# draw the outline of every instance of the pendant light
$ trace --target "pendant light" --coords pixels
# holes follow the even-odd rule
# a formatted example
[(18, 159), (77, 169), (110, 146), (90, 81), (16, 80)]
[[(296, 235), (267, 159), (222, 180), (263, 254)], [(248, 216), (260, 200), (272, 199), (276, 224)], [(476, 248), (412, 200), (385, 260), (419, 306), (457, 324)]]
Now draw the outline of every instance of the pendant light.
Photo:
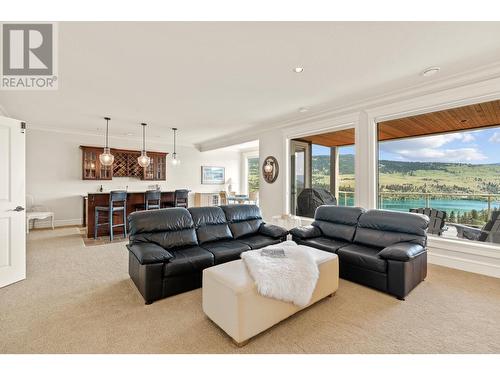
[(177, 158), (176, 147), (176, 131), (179, 129), (175, 128), (172, 128), (174, 134), (173, 136), (173, 140), (174, 150), (172, 154), (172, 165), (174, 165), (175, 166), (180, 164), (180, 160)]
[(99, 159), (101, 164), (104, 166), (110, 166), (113, 164), (114, 160), (114, 156), (110, 153), (110, 149), (108, 146), (108, 136), (109, 122), (110, 118), (108, 117), (103, 117), (106, 121), (106, 130), (105, 141), (105, 145), (103, 153), (99, 155)]
[(141, 123), (141, 124), (143, 128), (143, 147), (140, 155), (137, 160), (139, 165), (144, 168), (148, 167), (150, 163), (150, 157), (147, 156), (145, 145), (145, 129), (147, 125), (146, 123)]

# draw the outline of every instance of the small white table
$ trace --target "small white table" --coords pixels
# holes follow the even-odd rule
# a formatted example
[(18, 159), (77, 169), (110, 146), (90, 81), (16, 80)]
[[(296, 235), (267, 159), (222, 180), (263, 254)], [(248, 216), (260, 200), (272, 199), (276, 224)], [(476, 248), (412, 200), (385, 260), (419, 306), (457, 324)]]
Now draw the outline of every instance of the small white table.
[(53, 230), (54, 228), (54, 216), (55, 216), (53, 212), (45, 211), (32, 211), (26, 213), (26, 233), (29, 233), (30, 224), (30, 220), (41, 220), (51, 218), (51, 225)]
[(302, 222), (301, 217), (292, 215), (276, 215), (278, 216), (273, 216), (271, 219), (272, 224), (277, 225), (283, 227), (288, 230), (290, 230), (294, 228), (302, 225)]

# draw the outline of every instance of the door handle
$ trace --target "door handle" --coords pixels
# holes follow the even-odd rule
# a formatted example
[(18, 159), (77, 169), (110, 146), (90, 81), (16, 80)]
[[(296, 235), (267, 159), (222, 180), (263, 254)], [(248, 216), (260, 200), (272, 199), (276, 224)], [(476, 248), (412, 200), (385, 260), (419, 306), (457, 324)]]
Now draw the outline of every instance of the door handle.
[(21, 206), (17, 206), (17, 207), (9, 211), (13, 211), (20, 212), (25, 210), (25, 208)]

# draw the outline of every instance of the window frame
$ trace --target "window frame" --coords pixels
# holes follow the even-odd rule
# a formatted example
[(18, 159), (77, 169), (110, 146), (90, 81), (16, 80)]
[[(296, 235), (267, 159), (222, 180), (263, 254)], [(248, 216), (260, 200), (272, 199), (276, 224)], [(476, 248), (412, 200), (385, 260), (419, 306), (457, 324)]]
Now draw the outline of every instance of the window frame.
[[(250, 151), (242, 152), (243, 175), (242, 176), (241, 182), (242, 189), (242, 193), (247, 195), (249, 194), (248, 181), (249, 173), (248, 160), (251, 159), (255, 158), (259, 159), (259, 172), (260, 170), (260, 159), (259, 150), (254, 150)], [(259, 179), (259, 187), (260, 189), (260, 184), (261, 182), (259, 177)]]

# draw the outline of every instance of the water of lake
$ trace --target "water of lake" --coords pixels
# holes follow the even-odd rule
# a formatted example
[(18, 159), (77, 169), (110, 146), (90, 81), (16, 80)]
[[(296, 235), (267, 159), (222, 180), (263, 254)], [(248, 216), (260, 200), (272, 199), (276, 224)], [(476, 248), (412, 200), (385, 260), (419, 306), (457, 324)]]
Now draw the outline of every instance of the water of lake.
[[(486, 201), (461, 199), (454, 200), (440, 199), (430, 199), (429, 203), (430, 207), (439, 210), (445, 211), (449, 214), (453, 211), (460, 214), (474, 210), (480, 211), (488, 208), (488, 204)], [(416, 208), (425, 207), (425, 199), (418, 199), (396, 200), (389, 198), (383, 198), (382, 207), (379, 207), (383, 209), (408, 212), (410, 208)], [(346, 205), (350, 206), (354, 205), (354, 197), (349, 197), (344, 201), (342, 196), (338, 205)], [(495, 208), (500, 209), (500, 201), (491, 202), (491, 209)]]

